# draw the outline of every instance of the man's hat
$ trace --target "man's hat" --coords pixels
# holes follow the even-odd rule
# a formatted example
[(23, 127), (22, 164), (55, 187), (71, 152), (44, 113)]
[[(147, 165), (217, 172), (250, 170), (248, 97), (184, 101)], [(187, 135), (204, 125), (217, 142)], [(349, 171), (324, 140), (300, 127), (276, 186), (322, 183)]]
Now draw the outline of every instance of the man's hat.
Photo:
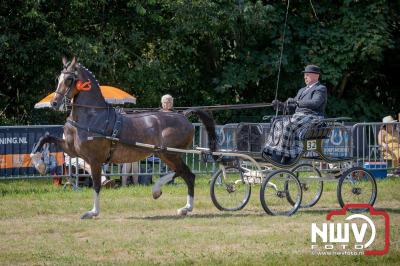
[(318, 66), (314, 65), (308, 65), (306, 66), (304, 71), (301, 72), (304, 73), (313, 73), (320, 74), (321, 72), (320, 68)]

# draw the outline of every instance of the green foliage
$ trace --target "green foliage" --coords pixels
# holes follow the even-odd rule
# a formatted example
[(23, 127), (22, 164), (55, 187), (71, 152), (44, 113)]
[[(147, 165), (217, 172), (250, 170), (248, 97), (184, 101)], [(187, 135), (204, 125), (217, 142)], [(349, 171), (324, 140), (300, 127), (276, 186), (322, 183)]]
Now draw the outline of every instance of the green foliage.
[[(55, 79), (61, 69), (61, 55), (77, 56), (80, 62), (95, 73), (101, 84), (114, 85), (138, 96), (138, 107), (158, 107), (161, 95), (168, 93), (174, 95), (176, 106), (186, 106), (240, 103), (269, 102), (275, 97), (280, 51), (287, 2), (277, 1), (234, 1), (220, 0), (208, 1), (134, 0), (118, 1), (84, 1), (72, 0), (60, 2), (28, 0), (24, 1), (1, 1), (0, 6), (0, 58), (2, 62), (0, 72), (0, 124), (37, 124), (62, 123), (65, 115), (56, 114), (49, 110), (43, 111), (33, 110), (33, 104), (55, 89)], [(399, 95), (397, 75), (399, 54), (399, 5), (396, 1), (380, 0), (358, 1), (312, 1), (317, 17), (308, 0), (290, 2), (278, 96), (281, 100), (295, 94), (303, 84), (301, 71), (307, 63), (319, 64), (323, 70), (322, 79), (329, 89), (328, 115), (333, 116), (342, 115), (351, 116), (356, 120), (379, 120), (383, 114), (393, 114), (398, 113)], [(217, 112), (216, 117), (221, 122), (234, 122), (246, 116), (248, 120), (260, 121), (262, 114), (272, 110)]]

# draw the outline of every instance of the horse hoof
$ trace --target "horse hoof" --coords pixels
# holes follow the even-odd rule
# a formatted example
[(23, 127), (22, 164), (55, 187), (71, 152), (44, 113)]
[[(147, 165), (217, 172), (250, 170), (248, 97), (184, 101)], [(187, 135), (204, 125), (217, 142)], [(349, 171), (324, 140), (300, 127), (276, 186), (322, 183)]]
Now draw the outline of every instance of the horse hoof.
[(177, 214), (181, 216), (186, 216), (188, 214), (189, 210), (185, 208), (182, 208), (177, 210)]
[(91, 219), (96, 216), (98, 215), (94, 213), (89, 211), (90, 212), (87, 212), (83, 215), (81, 217), (82, 221), (84, 219)]
[(162, 191), (157, 191), (153, 192), (153, 199), (157, 199), (162, 195)]

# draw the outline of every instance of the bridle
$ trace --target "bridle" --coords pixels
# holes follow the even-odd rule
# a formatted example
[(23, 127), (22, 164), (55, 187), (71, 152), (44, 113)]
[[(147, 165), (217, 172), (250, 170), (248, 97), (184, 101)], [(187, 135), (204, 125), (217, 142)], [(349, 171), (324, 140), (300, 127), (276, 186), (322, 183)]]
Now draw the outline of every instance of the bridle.
[(63, 93), (59, 92), (59, 87), (55, 92), (55, 93), (60, 95), (64, 98), (71, 100), (72, 98), (70, 94), (71, 91), (73, 87), (76, 83), (77, 79), (77, 72), (75, 71), (68, 71), (65, 69), (60, 73), (66, 75), (67, 75), (65, 79), (63, 81), (66, 86), (67, 86), (67, 90)]
[(65, 92), (61, 93), (58, 87), (55, 93), (57, 94), (62, 96), (60, 97), (63, 97), (65, 106), (73, 106), (85, 108), (105, 109), (109, 109), (110, 107), (108, 103), (107, 106), (99, 106), (87, 105), (71, 103), (72, 97), (70, 94), (72, 90), (73, 87), (77, 85), (78, 79), (78, 72), (76, 71), (69, 71), (67, 70), (68, 64), (64, 68), (60, 75), (62, 74), (66, 75), (66, 76), (63, 81), (65, 85), (67, 88)]

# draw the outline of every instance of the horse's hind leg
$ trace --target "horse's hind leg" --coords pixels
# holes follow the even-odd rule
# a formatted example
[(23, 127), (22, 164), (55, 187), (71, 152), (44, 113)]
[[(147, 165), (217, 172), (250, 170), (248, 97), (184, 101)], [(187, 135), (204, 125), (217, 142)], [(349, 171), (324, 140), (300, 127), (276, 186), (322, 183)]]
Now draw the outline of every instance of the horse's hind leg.
[(187, 166), (179, 155), (160, 155), (161, 159), (173, 170), (176, 171), (174, 175), (170, 180), (180, 175), (184, 180), (188, 187), (187, 204), (183, 207), (177, 210), (179, 215), (185, 215), (193, 210), (194, 196), (195, 175), (191, 171), (188, 166)]
[(99, 215), (100, 211), (99, 201), (100, 201), (101, 180), (101, 164), (99, 163), (91, 163), (90, 166), (92, 174), (93, 185), (94, 193), (94, 201), (92, 210), (89, 211), (84, 214), (81, 218), (82, 219), (87, 219), (92, 218)]

